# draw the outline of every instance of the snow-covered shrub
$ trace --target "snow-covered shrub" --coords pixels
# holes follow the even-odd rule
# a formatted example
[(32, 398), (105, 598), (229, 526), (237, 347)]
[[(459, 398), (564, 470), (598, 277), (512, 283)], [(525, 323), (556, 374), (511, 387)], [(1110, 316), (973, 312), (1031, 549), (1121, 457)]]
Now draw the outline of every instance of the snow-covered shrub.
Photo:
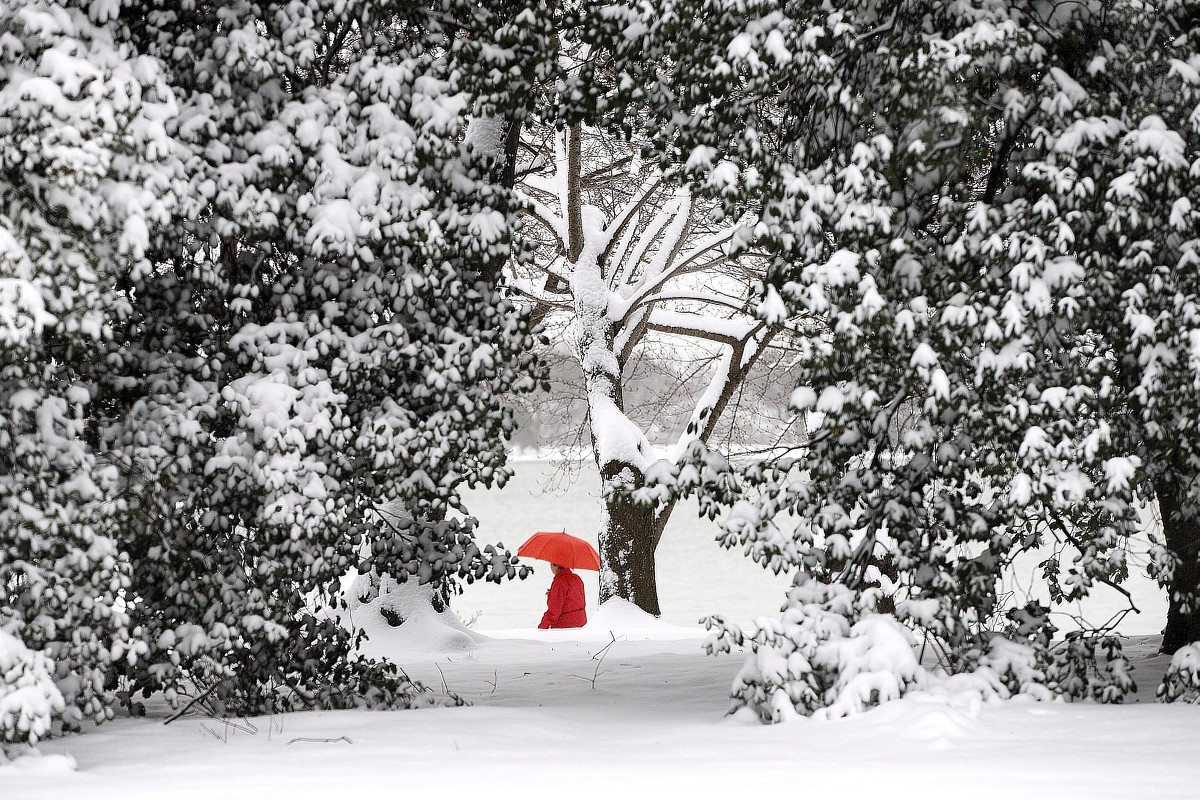
[(1156, 697), (1167, 702), (1181, 701), (1193, 703), (1200, 702), (1200, 642), (1178, 649), (1173, 656), (1164, 679), (1156, 691)]
[(101, 366), (114, 329), (128, 312), (128, 296), (120, 285), (129, 274), (148, 271), (149, 230), (169, 216), (172, 144), (163, 125), (177, 109), (159, 64), (137, 54), (117, 36), (113, 21), (119, 2), (0, 2), (0, 626), (51, 661), (65, 707), (55, 712), (55, 721), (72, 728), (85, 718), (99, 721), (111, 717), (108, 675), (113, 663), (136, 659), (146, 648), (133, 640), (121, 599), (128, 586), (128, 562), (109, 522), (122, 519), (119, 472), (95, 452), (97, 392), (93, 374)]
[(889, 615), (874, 613), (875, 596), (859, 593), (839, 584), (821, 582), (805, 576), (788, 593), (788, 602), (780, 619), (760, 618), (753, 629), (745, 632), (713, 616), (706, 624), (717, 632), (705, 643), (709, 653), (729, 652), (733, 646), (745, 646), (749, 651), (732, 687), (733, 711), (747, 707), (765, 722), (781, 722), (797, 714), (830, 718), (849, 715), (900, 697), (922, 681), (924, 671), (918, 663), (911, 632)]
[(1023, 696), (1038, 700), (1071, 700), (1090, 699), (1107, 703), (1119, 703), (1136, 689), (1128, 659), (1123, 654), (1119, 638), (1112, 635), (1083, 631), (1072, 631), (1060, 640), (1055, 640), (1056, 628), (1049, 622), (1047, 609), (1036, 602), (1009, 612), (1007, 617), (1011, 624), (1004, 632), (989, 632), (981, 636), (979, 645), (967, 650), (953, 667), (952, 672), (984, 673), (983, 685), (995, 685), (1001, 698)]
[(827, 694), (830, 699), (820, 716), (831, 717), (848, 716), (902, 696), (922, 682), (924, 671), (918, 662), (911, 632), (888, 614), (872, 613), (860, 619), (852, 626), (846, 639), (831, 638), (818, 654), (818, 662), (835, 678)]
[(1132, 666), (1123, 653), (1120, 636), (1072, 631), (1054, 648), (1050, 687), (1058, 694), (1073, 699), (1090, 698), (1102, 703), (1119, 703), (1137, 690), (1132, 674)]
[(43, 653), (29, 650), (20, 640), (0, 628), (0, 741), (8, 743), (19, 742), (34, 744), (51, 733), (54, 720), (60, 719), (65, 707), (64, 699), (53, 679), (53, 665)]
[(802, 575), (789, 593), (781, 618), (760, 618), (748, 632), (714, 617), (707, 622), (716, 633), (705, 643), (709, 653), (730, 652), (735, 645), (749, 650), (732, 687), (733, 711), (747, 707), (765, 722), (781, 722), (796, 714), (824, 718), (848, 716), (919, 690), (976, 698), (973, 702), (1002, 700), (1020, 696), (1041, 701), (1091, 699), (1101, 702), (1120, 702), (1136, 688), (1117, 637), (1074, 631), (1059, 641), (1043, 607), (1035, 603), (1008, 613), (1009, 629), (981, 634), (973, 647), (953, 652), (940, 645), (939, 649), (951, 657), (928, 669), (920, 664), (911, 625), (925, 630), (942, 630), (936, 601), (902, 602), (897, 615), (876, 613), (878, 590), (858, 592), (838, 583), (827, 583)]
[(994, 678), (983, 683), (998, 686), (1000, 696), (1005, 698), (1023, 695), (1039, 700), (1052, 700), (1055, 694), (1047, 687), (1048, 679), (1045, 650), (1026, 642), (1019, 642), (1001, 635), (990, 635), (977, 654), (968, 653), (965, 672), (981, 673)]

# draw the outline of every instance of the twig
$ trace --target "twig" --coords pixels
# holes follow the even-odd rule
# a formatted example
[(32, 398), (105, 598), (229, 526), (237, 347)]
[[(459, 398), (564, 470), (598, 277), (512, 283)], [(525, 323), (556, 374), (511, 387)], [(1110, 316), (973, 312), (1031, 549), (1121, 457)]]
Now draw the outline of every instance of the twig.
[[(1072, 545), (1082, 554), (1086, 549), (1080, 541), (1070, 533), (1065, 524), (1055, 516), (1047, 521), (1048, 526), (1056, 530)], [(1106, 576), (1102, 575), (1090, 576), (1115, 590), (1126, 597), (1129, 607), (1135, 612), (1140, 614), (1141, 610), (1135, 605), (1131, 592)]]
[(336, 738), (323, 738), (301, 737), (291, 739), (287, 744), (290, 745), (297, 742), (306, 743), (334, 743), (343, 742), (353, 744), (353, 741), (344, 735)]
[(593, 676), (589, 679), (583, 676), (575, 675), (570, 676), (585, 680), (589, 680), (593, 689), (595, 689), (597, 680), (600, 673), (603, 661), (610, 649), (617, 641), (612, 631), (610, 631), (610, 635), (611, 641), (603, 648), (592, 655), (592, 660), (597, 661)]
[(224, 720), (225, 724), (239, 730), (256, 736), (259, 731), (257, 727), (250, 722), (244, 715), (241, 720), (246, 724), (244, 726), (227, 719)]
[(177, 719), (185, 714), (195, 705), (203, 700), (218, 688), (220, 680), (202, 693), (194, 698), (180, 710), (165, 720), (163, 724), (166, 725)]
[(448, 685), (445, 678), (444, 674), (439, 665), (435, 664), (434, 666), (438, 671), (441, 677), (441, 681), (443, 689), (443, 693), (448, 695), (449, 693)]

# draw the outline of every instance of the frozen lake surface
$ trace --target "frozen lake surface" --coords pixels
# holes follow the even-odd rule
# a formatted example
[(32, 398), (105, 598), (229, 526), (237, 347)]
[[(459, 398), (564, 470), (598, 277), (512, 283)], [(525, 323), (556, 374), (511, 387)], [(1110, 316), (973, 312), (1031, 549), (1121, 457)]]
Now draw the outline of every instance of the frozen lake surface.
[[(717, 613), (734, 622), (748, 623), (758, 616), (776, 614), (782, 604), (791, 575), (773, 575), (737, 551), (724, 550), (717, 542), (718, 524), (698, 516), (695, 501), (679, 504), (659, 545), (657, 567), (662, 622), (693, 627), (703, 618)], [(532, 532), (561, 529), (596, 544), (600, 515), (600, 486), (595, 469), (587, 464), (570, 483), (552, 461), (519, 458), (512, 464), (516, 474), (504, 489), (467, 492), (467, 508), (480, 520), (480, 542), (501, 542), (514, 551)], [(470, 585), (452, 604), (458, 616), (480, 631), (535, 627), (545, 608), (545, 593), (552, 577), (544, 562), (531, 561), (536, 573), (524, 581)], [(1144, 542), (1131, 546), (1131, 575), (1126, 585), (1141, 613), (1126, 615), (1117, 630), (1125, 635), (1151, 635), (1161, 633), (1166, 611), (1166, 594), (1144, 575)], [(1092, 625), (1101, 624), (1128, 605), (1124, 597), (1109, 587), (1099, 586), (1087, 603), (1058, 606), (1055, 622), (1062, 631), (1077, 628), (1074, 616), (1085, 617)], [(1018, 598), (1036, 588), (1037, 556), (1025, 557), (1008, 586)], [(589, 615), (597, 610), (597, 573), (583, 571)]]

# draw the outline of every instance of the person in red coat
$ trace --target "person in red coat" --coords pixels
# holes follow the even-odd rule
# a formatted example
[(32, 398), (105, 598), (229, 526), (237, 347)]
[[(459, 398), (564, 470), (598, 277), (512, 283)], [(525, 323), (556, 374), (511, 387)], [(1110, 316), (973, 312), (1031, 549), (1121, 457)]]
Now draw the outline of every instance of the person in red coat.
[(547, 594), (547, 609), (538, 627), (541, 629), (581, 627), (587, 623), (585, 590), (582, 579), (568, 568), (552, 563), (550, 568), (555, 577)]

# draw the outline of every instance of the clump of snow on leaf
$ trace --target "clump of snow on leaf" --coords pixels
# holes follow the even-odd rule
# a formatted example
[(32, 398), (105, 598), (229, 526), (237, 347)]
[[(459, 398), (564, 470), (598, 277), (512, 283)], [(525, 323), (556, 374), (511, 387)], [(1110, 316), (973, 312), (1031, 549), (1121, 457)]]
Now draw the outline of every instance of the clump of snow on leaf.
[(1200, 642), (1179, 649), (1173, 656), (1169, 667), (1162, 683), (1157, 690), (1157, 696), (1167, 702), (1181, 700), (1192, 703), (1200, 702)]
[(0, 629), (0, 741), (35, 744), (51, 732), (54, 720), (61, 715), (65, 707), (64, 699), (52, 677), (53, 665), (43, 653), (30, 650), (14, 636)]

